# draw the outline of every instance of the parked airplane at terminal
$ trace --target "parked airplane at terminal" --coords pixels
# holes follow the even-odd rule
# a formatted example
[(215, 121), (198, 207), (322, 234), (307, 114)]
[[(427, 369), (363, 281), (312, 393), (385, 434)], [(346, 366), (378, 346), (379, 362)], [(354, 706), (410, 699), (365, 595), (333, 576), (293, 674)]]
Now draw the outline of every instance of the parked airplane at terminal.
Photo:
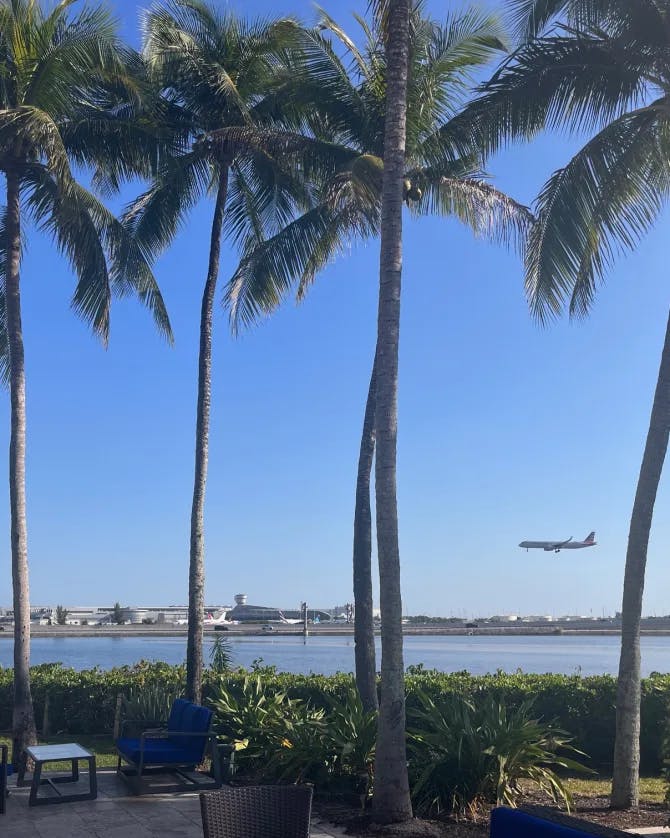
[(519, 546), (526, 549), (542, 549), (546, 551), (553, 551), (557, 554), (562, 549), (579, 549), (596, 545), (595, 536), (595, 532), (593, 531), (582, 541), (573, 541), (571, 537), (564, 541), (522, 541)]
[[(295, 625), (301, 624), (303, 622), (302, 619), (286, 618), (283, 613), (279, 610), (279, 622), (284, 624)], [(273, 622), (272, 620), (268, 622)]]
[(230, 625), (235, 624), (235, 621), (231, 621), (226, 619), (227, 613), (223, 610), (216, 619), (211, 612), (208, 612), (203, 621), (204, 626), (221, 625)]

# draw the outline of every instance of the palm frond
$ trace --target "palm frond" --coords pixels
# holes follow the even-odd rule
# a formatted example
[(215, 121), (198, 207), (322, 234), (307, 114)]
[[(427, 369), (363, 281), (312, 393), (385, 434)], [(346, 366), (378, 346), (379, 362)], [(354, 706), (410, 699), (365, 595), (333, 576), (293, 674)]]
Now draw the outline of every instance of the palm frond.
[(359, 50), (353, 40), (346, 32), (322, 7), (317, 4), (316, 8), (319, 14), (319, 22), (317, 25), (317, 30), (328, 30), (334, 35), (343, 46), (355, 63), (357, 70), (363, 78), (369, 78), (370, 72), (368, 64), (364, 56)]
[(627, 0), (510, 0), (508, 7), (510, 20), (517, 38), (520, 43), (547, 33), (552, 25), (561, 20), (574, 29), (588, 30), (594, 28), (603, 28), (612, 35), (632, 27), (642, 29), (654, 39), (656, 32), (663, 38), (664, 18), (661, 4), (653, 0), (636, 0), (635, 4)]
[(144, 252), (155, 257), (170, 243), (184, 222), (189, 211), (207, 191), (211, 181), (212, 164), (199, 153), (191, 152), (178, 157), (166, 159), (151, 187), (128, 206), (124, 214), (123, 222), (128, 228)]
[(526, 288), (532, 312), (541, 322), (558, 313), (566, 300), (570, 300), (570, 314), (586, 315), (593, 300), (598, 281), (602, 280), (617, 251), (632, 250), (655, 220), (669, 191), (670, 175), (668, 164), (670, 145), (670, 127), (662, 102), (660, 108), (649, 107), (627, 114), (606, 127), (584, 146), (567, 165), (552, 176), (541, 191), (536, 208), (537, 222), (530, 234), (526, 258)]
[(289, 99), (300, 113), (305, 127), (317, 137), (329, 136), (333, 140), (355, 145), (360, 139), (357, 128), (367, 120), (366, 104), (360, 86), (350, 72), (332, 42), (319, 28), (303, 30), (296, 48), (296, 62), (294, 82), (288, 93)]
[(143, 16), (144, 53), (154, 74), (166, 88), (174, 90), (183, 104), (198, 119), (200, 130), (210, 130), (230, 124), (246, 125), (252, 122), (251, 108), (265, 97), (266, 92), (273, 89), (277, 72), (281, 67), (283, 56), (298, 36), (299, 27), (292, 18), (284, 18), (246, 22), (230, 13), (222, 14), (203, 3), (184, 0), (172, 0), (163, 6), (153, 8)]
[(334, 210), (326, 204), (320, 204), (287, 225), (277, 234), (245, 255), (225, 289), (224, 303), (229, 312), (233, 331), (238, 332), (242, 326), (249, 326), (259, 317), (274, 311), (294, 288), (301, 286), (303, 292), (319, 268), (352, 237), (371, 234), (365, 222), (351, 206)]
[(109, 335), (109, 317), (111, 298), (111, 291), (106, 258), (98, 230), (79, 198), (77, 187), (73, 182), (67, 191), (60, 190), (56, 179), (41, 166), (37, 165), (28, 168), (24, 173), (23, 181), (28, 190), (25, 202), (29, 212), (38, 227), (52, 235), (57, 246), (71, 264), (78, 278), (76, 289), (72, 301), (73, 308), (92, 328), (106, 345)]
[(93, 181), (97, 189), (109, 194), (118, 191), (122, 183), (136, 177), (149, 178), (157, 173), (165, 157), (185, 152), (189, 140), (191, 127), (182, 109), (155, 87), (140, 56), (129, 48), (125, 53), (123, 70), (105, 73), (91, 83), (75, 113), (59, 126), (63, 143), (71, 159), (80, 166), (93, 168)]
[(247, 105), (225, 65), (229, 60), (224, 39), (234, 34), (235, 19), (221, 20), (213, 9), (202, 3), (173, 0), (162, 6), (155, 7), (144, 13), (143, 27), (145, 34), (144, 54), (153, 72), (164, 84), (175, 88), (190, 109), (202, 112), (203, 103), (208, 103), (211, 110), (217, 113), (221, 110), (232, 109), (239, 113), (243, 121), (248, 121)]
[(159, 332), (172, 342), (172, 335), (169, 317), (159, 289), (141, 248), (128, 229), (91, 193), (73, 181), (66, 190), (41, 166), (32, 166), (25, 172), (24, 183), (28, 190), (25, 202), (29, 213), (40, 228), (50, 233), (72, 266), (78, 279), (72, 301), (73, 308), (107, 344), (109, 336), (109, 316), (112, 295), (123, 296), (134, 294), (151, 312)]
[(433, 30), (428, 58), (431, 71), (438, 76), (452, 76), (465, 70), (471, 70), (486, 64), (508, 48), (506, 32), (501, 18), (496, 14), (475, 8), (470, 8), (459, 14), (451, 14)]
[(377, 220), (380, 214), (380, 207), (376, 207), (376, 213), (363, 213), (354, 201), (340, 207), (338, 211), (334, 213), (328, 228), (314, 244), (310, 257), (305, 264), (296, 289), (296, 301), (302, 301), (313, 283), (318, 273), (344, 251), (351, 248), (356, 240), (364, 240), (378, 234), (379, 230)]
[(34, 63), (23, 96), (22, 103), (48, 112), (54, 116), (66, 116), (75, 109), (83, 93), (96, 75), (104, 70), (121, 69), (123, 49), (116, 36), (116, 25), (109, 11), (102, 6), (83, 9), (77, 16), (66, 18), (65, 8), (61, 5), (61, 13), (57, 18), (52, 17), (44, 26), (35, 27), (32, 32), (31, 52)]
[(569, 4), (571, 0), (509, 0), (507, 11), (514, 33), (519, 43), (523, 43), (541, 35), (552, 21), (556, 20)]
[[(407, 147), (410, 159), (428, 151), (430, 147), (429, 137), (435, 142), (435, 132), (454, 116), (462, 106), (466, 95), (474, 82), (474, 73), (506, 49), (505, 34), (500, 20), (496, 15), (484, 13), (477, 9), (471, 9), (459, 14), (449, 15), (444, 23), (438, 25), (428, 20), (414, 26), (415, 36), (411, 46), (411, 68), (408, 89), (407, 130)], [(443, 130), (443, 136), (435, 144), (444, 150), (446, 134)]]
[(517, 202), (480, 177), (452, 177), (426, 178), (421, 200), (410, 207), (417, 214), (432, 213), (455, 217), (471, 229), (475, 236), (484, 238), (495, 243), (513, 247), (520, 253), (524, 252), (526, 240), (534, 222), (534, 217), (529, 208)]
[(71, 177), (68, 155), (62, 141), (58, 125), (47, 112), (28, 106), (0, 112), (0, 145), (11, 148), (14, 143), (31, 150), (33, 155), (41, 157), (50, 171), (58, 178), (65, 180)]
[(302, 176), (298, 168), (262, 153), (257, 153), (239, 158), (232, 166), (226, 205), (226, 216), (224, 220), (224, 230), (240, 250), (246, 251), (275, 233), (292, 220), (296, 214), (306, 210), (312, 203), (311, 186)]
[(474, 144), (478, 144), (486, 154), (493, 153), (505, 143), (518, 138), (529, 139), (540, 130), (564, 125), (573, 130), (590, 130), (619, 117), (625, 111), (640, 104), (646, 92), (644, 55), (630, 51), (609, 38), (579, 33), (573, 36), (561, 36), (537, 39), (519, 48), (502, 66), (482, 89), (482, 94), (473, 100), (451, 124), (450, 130), (462, 136), (471, 136)]
[(271, 157), (283, 160), (293, 159), (299, 162), (300, 169), (305, 178), (326, 177), (356, 159), (356, 152), (340, 144), (317, 139), (297, 133), (258, 126), (253, 127), (232, 127), (210, 132), (199, 141), (196, 147), (214, 159), (234, 160), (241, 153), (246, 154), (260, 152)]

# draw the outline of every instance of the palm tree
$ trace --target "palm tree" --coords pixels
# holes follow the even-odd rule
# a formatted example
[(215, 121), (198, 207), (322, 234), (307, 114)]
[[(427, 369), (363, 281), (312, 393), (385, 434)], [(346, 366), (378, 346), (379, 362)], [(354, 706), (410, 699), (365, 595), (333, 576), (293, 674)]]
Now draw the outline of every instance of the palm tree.
[[(565, 166), (553, 174), (542, 189), (537, 202), (538, 222), (530, 237), (526, 261), (526, 287), (532, 311), (540, 321), (558, 313), (568, 300), (570, 315), (587, 315), (594, 301), (597, 285), (605, 276), (617, 250), (633, 249), (655, 221), (670, 191), (670, 61), (667, 48), (670, 0), (518, 0), (510, 4), (523, 42), (486, 86), (484, 92), (463, 116), (459, 131), (473, 134), (492, 152), (505, 140), (530, 137), (543, 128), (564, 124), (574, 129), (594, 131), (592, 137)], [(621, 655), (618, 675), (614, 767), (611, 805), (616, 808), (636, 807), (639, 795), (640, 668), (639, 636), (647, 550), (654, 506), (670, 431), (670, 325), (669, 321), (630, 524), (623, 589)]]
[[(300, 113), (310, 115), (306, 124), (297, 124), (310, 135), (340, 149), (341, 163), (334, 175), (316, 188), (316, 202), (306, 213), (246, 255), (229, 284), (226, 294), (235, 331), (275, 308), (297, 283), (298, 297), (302, 299), (319, 269), (353, 238), (365, 238), (379, 233), (383, 162), (386, 72), (383, 38), (386, 21), (380, 12), (372, 29), (359, 19), (366, 41), (362, 51), (334, 20), (324, 13), (318, 30), (304, 33), (303, 66), (294, 68), (296, 87), (293, 96), (301, 105)], [(503, 48), (499, 26), (494, 18), (471, 11), (449, 18), (442, 26), (424, 16), (421, 2), (412, 8), (410, 35), (410, 68), (403, 196), (413, 215), (439, 214), (458, 217), (478, 235), (506, 242), (520, 241), (531, 214), (491, 186), (481, 176), (479, 156), (449, 128), (463, 100), (471, 74)], [(377, 706), (376, 674), (372, 607), (370, 478), (375, 446), (375, 373), (373, 368), (366, 406), (357, 472), (353, 558), (356, 671), (358, 689), (366, 710)], [(324, 34), (328, 30), (337, 40), (337, 50)]]
[(410, 65), (410, 0), (388, 0), (388, 32), (385, 45), (386, 83), (380, 238), (380, 270), (377, 339), (375, 362), (375, 419), (376, 441), (375, 486), (377, 538), (382, 626), (381, 696), (375, 756), (375, 782), (373, 796), (373, 810), (376, 820), (386, 822), (404, 821), (412, 817), (405, 740), (405, 700), (396, 469), (397, 455), (397, 428), (398, 364), (402, 254), (402, 216), (406, 134), (408, 80)]
[(372, 559), (372, 521), (370, 485), (376, 438), (375, 417), (376, 393), (376, 359), (375, 355), (367, 397), (358, 460), (355, 499), (353, 551), (353, 587), (355, 611), (354, 630), (356, 684), (365, 712), (378, 710), (373, 602)]
[[(278, 135), (272, 127), (278, 107), (277, 92), (285, 75), (282, 57), (299, 28), (291, 19), (249, 23), (198, 0), (175, 0), (146, 13), (144, 53), (156, 85), (163, 91), (164, 100), (179, 112), (179, 130), (188, 132), (189, 144), (182, 154), (165, 159), (152, 186), (127, 212), (127, 221), (147, 252), (156, 253), (170, 242), (191, 208), (206, 194), (214, 199), (208, 263), (201, 304), (195, 466), (190, 536), (188, 641), (187, 648), (187, 694), (192, 700), (200, 701), (203, 669), (202, 642), (204, 611), (204, 507), (207, 476), (211, 390), (213, 308), (218, 277), (222, 234), (226, 233), (241, 247), (257, 241), (309, 200), (301, 179), (278, 167), (273, 157), (300, 153), (302, 138), (298, 135)], [(215, 145), (208, 137), (224, 128), (229, 132)]]
[[(0, 263), (4, 293), (0, 316), (4, 332), (1, 348), (2, 376), (8, 381), (11, 403), (10, 474), (11, 545), (14, 619), (14, 671), (13, 760), (17, 764), (26, 745), (35, 742), (36, 732), (30, 685), (30, 620), (25, 487), (26, 404), (20, 285), (20, 269), (24, 217), (50, 234), (79, 277), (72, 303), (75, 312), (86, 320), (105, 343), (108, 338), (111, 294), (134, 292), (151, 308), (159, 328), (169, 337), (169, 321), (155, 281), (138, 247), (111, 213), (72, 177), (71, 163), (93, 165), (101, 183), (104, 179), (103, 165), (116, 144), (113, 137), (127, 132), (127, 126), (116, 105), (137, 99), (137, 90), (123, 63), (131, 55), (117, 41), (114, 24), (106, 11), (93, 7), (70, 17), (65, 1), (48, 14), (31, 0), (6, 0), (0, 4), (0, 167), (5, 177), (6, 199), (0, 232)], [(136, 162), (132, 149), (119, 150), (119, 157), (108, 169), (119, 174)]]

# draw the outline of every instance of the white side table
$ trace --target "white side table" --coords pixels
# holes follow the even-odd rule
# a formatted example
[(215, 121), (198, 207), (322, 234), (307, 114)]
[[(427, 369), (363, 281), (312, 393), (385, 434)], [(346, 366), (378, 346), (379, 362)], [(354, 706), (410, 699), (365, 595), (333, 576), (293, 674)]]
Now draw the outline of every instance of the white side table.
[[(29, 806), (44, 805), (96, 799), (97, 795), (96, 761), (94, 754), (75, 743), (54, 745), (34, 746), (26, 748), (25, 755), (34, 761), (35, 766), (32, 778), (29, 800)], [(65, 783), (74, 783), (79, 781), (79, 761), (88, 761), (89, 791), (63, 795), (58, 786)], [(42, 777), (42, 768), (45, 764), (58, 761), (71, 761), (71, 774), (63, 776)], [(38, 796), (39, 787), (43, 785), (48, 785), (56, 792), (56, 796)], [(22, 770), (17, 779), (17, 785), (25, 785), (24, 775), (26, 759), (22, 763)]]

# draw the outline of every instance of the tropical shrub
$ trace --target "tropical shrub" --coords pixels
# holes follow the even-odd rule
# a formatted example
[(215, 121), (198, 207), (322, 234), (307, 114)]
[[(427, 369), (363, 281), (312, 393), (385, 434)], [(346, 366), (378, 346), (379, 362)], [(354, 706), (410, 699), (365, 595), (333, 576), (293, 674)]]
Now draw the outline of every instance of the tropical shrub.
[[(150, 680), (141, 685), (132, 685), (128, 691), (123, 697), (123, 703), (120, 720), (127, 723), (136, 722), (136, 726), (126, 724), (124, 730), (126, 735), (139, 735), (143, 727), (160, 725), (167, 721), (174, 701), (182, 695), (182, 689), (179, 683), (160, 680)], [(136, 732), (130, 734), (131, 729)]]
[[(420, 704), (416, 694), (420, 691), (437, 701), (447, 696), (459, 696), (477, 705), (489, 696), (503, 703), (510, 711), (531, 700), (536, 718), (555, 719), (558, 726), (572, 734), (575, 746), (589, 755), (589, 765), (605, 773), (611, 771), (614, 736), (616, 679), (610, 676), (593, 676), (510, 673), (499, 672), (478, 677), (465, 672), (447, 673), (415, 667), (406, 676), (408, 712)], [(31, 667), (31, 679), (38, 728), (43, 715), (45, 700), (49, 697), (49, 724), (52, 732), (92, 734), (110, 733), (113, 728), (117, 696), (157, 681), (174, 686), (176, 692), (184, 694), (185, 668), (156, 662), (143, 662), (106, 671), (98, 669), (78, 671), (54, 663)], [(290, 699), (298, 699), (330, 714), (334, 701), (346, 701), (354, 680), (347, 672), (331, 675), (282, 673), (258, 663), (252, 672), (236, 669), (225, 674), (226, 683), (238, 690), (249, 675), (261, 676), (266, 694), (283, 693)], [(642, 682), (641, 746), (642, 771), (657, 775), (663, 767), (663, 738), (660, 734), (666, 723), (670, 693), (670, 675), (654, 673)], [(0, 731), (11, 729), (12, 669), (0, 667)], [(221, 676), (210, 670), (205, 670), (203, 700), (207, 703), (213, 698), (221, 682)]]
[(377, 711), (365, 711), (358, 692), (353, 682), (342, 696), (334, 696), (329, 699), (330, 706), (327, 715), (328, 735), (336, 751), (339, 773), (355, 778), (355, 785), (360, 793), (366, 795), (371, 791), (373, 774), (377, 727)]
[(358, 793), (364, 798), (370, 790), (376, 733), (376, 713), (365, 713), (352, 679), (342, 696), (321, 696), (321, 707), (299, 698), (290, 698), (285, 691), (277, 691), (260, 672), (247, 676), (240, 682), (236, 675), (220, 679), (212, 691), (211, 704), (215, 710), (217, 733), (237, 750), (236, 761), (237, 771), (258, 780), (274, 780), (294, 782), (311, 782), (321, 789), (327, 788)]
[(212, 685), (209, 701), (216, 714), (216, 730), (218, 735), (238, 750), (237, 765), (248, 772), (263, 772), (266, 766), (266, 756), (280, 745), (287, 718), (296, 711), (296, 700), (289, 700), (285, 692), (268, 689), (266, 683), (260, 675), (247, 675), (241, 680), (227, 676), (221, 677)]
[(666, 806), (670, 808), (670, 697), (658, 691), (662, 698), (665, 710), (665, 716), (663, 724), (661, 728), (661, 737), (663, 760), (662, 776), (663, 776), (665, 788), (665, 796), (664, 801)]
[(297, 713), (284, 730), (281, 746), (269, 762), (269, 769), (278, 768), (278, 779), (311, 782), (322, 789), (359, 795), (362, 803), (371, 794), (377, 726), (377, 712), (365, 712), (358, 692), (352, 680), (347, 691), (341, 696), (327, 698), (327, 708), (316, 708), (309, 704), (300, 703)]
[(315, 708), (298, 699), (287, 699), (287, 711), (276, 731), (277, 739), (274, 747), (265, 755), (266, 761), (263, 768), (263, 779), (296, 783), (301, 782), (309, 782), (320, 788), (325, 788), (329, 783), (333, 770), (333, 754), (328, 742), (326, 723), (324, 719), (325, 711), (321, 708)]
[(530, 780), (555, 800), (560, 800), (569, 808), (571, 800), (569, 791), (555, 771), (557, 767), (574, 771), (589, 771), (568, 754), (583, 755), (572, 747), (569, 735), (559, 728), (532, 717), (530, 702), (510, 710), (496, 698), (488, 697), (476, 704), (459, 696), (448, 696), (437, 701), (422, 692), (417, 692), (415, 704), (408, 713), (410, 766), (413, 803), (417, 814), (432, 815), (445, 811), (472, 814), (493, 803), (514, 806), (521, 793), (520, 780)]
[(214, 638), (210, 652), (210, 666), (213, 672), (220, 674), (231, 669), (233, 656), (230, 641), (218, 633)]

